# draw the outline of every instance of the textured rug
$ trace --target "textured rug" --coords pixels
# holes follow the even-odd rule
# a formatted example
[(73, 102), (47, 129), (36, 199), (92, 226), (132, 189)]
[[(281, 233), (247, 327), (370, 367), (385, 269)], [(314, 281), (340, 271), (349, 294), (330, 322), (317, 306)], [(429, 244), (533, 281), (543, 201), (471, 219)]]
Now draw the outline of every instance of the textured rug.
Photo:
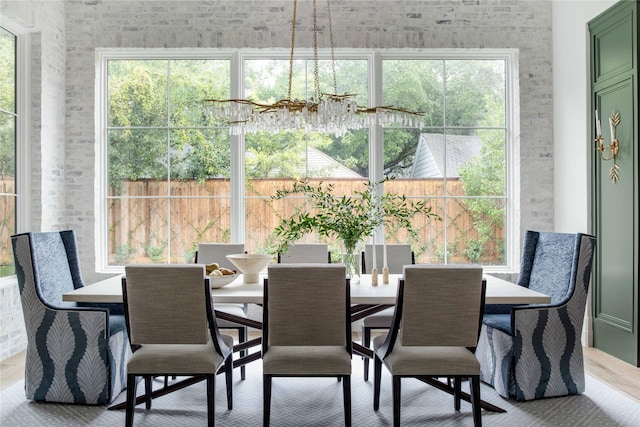
[[(483, 384), (481, 390), (482, 398), (508, 411), (504, 413), (482, 412), (484, 426), (633, 426), (640, 427), (640, 404), (593, 378), (587, 376), (586, 393), (581, 395), (526, 402), (517, 402), (501, 398), (489, 387)], [(334, 379), (275, 378), (273, 382), (271, 424), (276, 427), (287, 426), (343, 426), (342, 393), (341, 384)], [(23, 383), (18, 383), (0, 393), (0, 426), (40, 426), (47, 427), (66, 426), (118, 426), (124, 424), (125, 411), (112, 411), (103, 407), (30, 402), (24, 398)], [(402, 380), (402, 426), (473, 426), (470, 404), (463, 402), (461, 412), (455, 412), (451, 396), (415, 380)], [(206, 426), (206, 387), (202, 382), (155, 400), (150, 411), (146, 411), (143, 404), (137, 407), (134, 420), (135, 426)], [(234, 408), (230, 412), (226, 408), (223, 376), (219, 376), (216, 385), (216, 426), (258, 426), (262, 424), (262, 395), (261, 364), (255, 361), (247, 368), (247, 380), (241, 381), (238, 374), (234, 380)], [(352, 413), (354, 426), (392, 426), (391, 380), (384, 368), (380, 409), (375, 413), (372, 408), (373, 382), (363, 382), (361, 359), (354, 356), (352, 382)], [(116, 401), (121, 401), (126, 397), (123, 392)]]

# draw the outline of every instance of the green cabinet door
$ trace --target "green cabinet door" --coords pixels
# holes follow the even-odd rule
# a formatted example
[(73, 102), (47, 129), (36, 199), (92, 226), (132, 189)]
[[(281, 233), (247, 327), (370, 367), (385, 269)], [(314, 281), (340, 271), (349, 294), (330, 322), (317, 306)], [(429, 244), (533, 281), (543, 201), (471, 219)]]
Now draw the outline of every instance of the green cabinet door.
[[(593, 150), (591, 166), (592, 176), (592, 222), (597, 241), (592, 293), (594, 346), (638, 367), (640, 360), (640, 337), (638, 331), (638, 307), (640, 300), (638, 289), (638, 91), (637, 67), (638, 53), (638, 1), (621, 1), (589, 23), (591, 39), (591, 75), (593, 108), (598, 111), (605, 147), (611, 142), (609, 118), (613, 111), (620, 114), (620, 125), (615, 129), (620, 148), (615, 161), (619, 168), (619, 180), (612, 180), (609, 173), (614, 160), (603, 160), (597, 151)], [(594, 113), (592, 130), (596, 129)]]

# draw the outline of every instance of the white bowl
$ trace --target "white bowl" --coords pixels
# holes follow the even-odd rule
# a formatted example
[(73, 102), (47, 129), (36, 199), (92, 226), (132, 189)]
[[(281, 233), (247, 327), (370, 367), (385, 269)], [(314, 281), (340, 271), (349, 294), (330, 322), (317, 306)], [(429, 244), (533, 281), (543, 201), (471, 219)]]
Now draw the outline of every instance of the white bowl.
[(236, 272), (235, 274), (231, 275), (213, 276), (209, 276), (208, 275), (211, 288), (215, 289), (220, 288), (227, 285), (231, 283), (239, 276)]
[(268, 264), (272, 262), (273, 258), (271, 255), (250, 253), (246, 254), (231, 254), (226, 256), (243, 274), (244, 283), (258, 283), (259, 279), (259, 274)]

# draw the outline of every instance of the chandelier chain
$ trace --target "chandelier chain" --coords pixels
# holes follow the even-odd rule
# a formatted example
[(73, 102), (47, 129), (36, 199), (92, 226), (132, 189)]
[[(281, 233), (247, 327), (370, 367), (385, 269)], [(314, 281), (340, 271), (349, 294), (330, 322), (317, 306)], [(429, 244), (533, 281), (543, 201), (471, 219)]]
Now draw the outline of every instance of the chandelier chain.
[(334, 89), (333, 93), (337, 95), (337, 87), (336, 68), (335, 63), (334, 44), (334, 40), (332, 26), (332, 17), (331, 13), (330, 0), (327, 0), (327, 9), (328, 25), (330, 45), (331, 61), (332, 70), (333, 78), (333, 87)]
[(318, 37), (317, 14), (317, 0), (313, 0), (312, 5), (313, 29), (314, 61), (314, 82), (315, 100), (316, 102), (320, 100), (320, 92), (319, 71), (318, 48)]
[(292, 29), (291, 34), (291, 46), (289, 62), (289, 73), (288, 86), (287, 99), (291, 99), (292, 84), (293, 74), (293, 66), (294, 56), (296, 24), (297, 16), (297, 0), (294, 0), (293, 9)]

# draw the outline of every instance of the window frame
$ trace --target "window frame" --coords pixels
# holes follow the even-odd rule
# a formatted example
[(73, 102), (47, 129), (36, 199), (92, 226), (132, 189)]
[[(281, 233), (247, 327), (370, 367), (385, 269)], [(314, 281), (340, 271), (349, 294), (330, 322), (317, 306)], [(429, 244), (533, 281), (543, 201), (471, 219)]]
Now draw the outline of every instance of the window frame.
[[(519, 177), (519, 98), (518, 49), (335, 49), (335, 59), (365, 59), (369, 61), (369, 91), (368, 98), (371, 106), (379, 105), (382, 98), (382, 61), (388, 59), (505, 60), (505, 80), (506, 178), (505, 261), (504, 265), (490, 265), (485, 268), (487, 272), (515, 272), (519, 270), (519, 259), (515, 256), (519, 251), (520, 240), (519, 235), (520, 218)], [(96, 165), (95, 173), (98, 191), (95, 203), (96, 271), (104, 273), (123, 272), (123, 266), (109, 265), (107, 249), (108, 241), (107, 195), (108, 191), (107, 176), (107, 61), (114, 59), (142, 60), (147, 59), (230, 59), (231, 74), (230, 91), (232, 99), (242, 97), (243, 89), (244, 61), (252, 59), (289, 59), (290, 50), (286, 49), (156, 49), (137, 48), (133, 49), (103, 48), (96, 50)], [(231, 219), (231, 243), (243, 242), (245, 237), (245, 222), (244, 159), (245, 143), (243, 135), (231, 135)], [(383, 129), (374, 125), (369, 131), (369, 179), (375, 182), (383, 178)], [(313, 58), (313, 51), (309, 49), (296, 49), (296, 59)], [(324, 49), (318, 52), (319, 59), (330, 59), (330, 50)]]

